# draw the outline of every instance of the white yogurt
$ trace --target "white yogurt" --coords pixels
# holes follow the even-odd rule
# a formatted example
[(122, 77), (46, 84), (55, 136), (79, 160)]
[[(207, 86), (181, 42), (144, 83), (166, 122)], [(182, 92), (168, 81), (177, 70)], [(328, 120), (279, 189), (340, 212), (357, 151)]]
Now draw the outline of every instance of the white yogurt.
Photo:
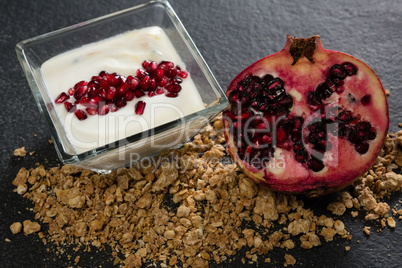
[[(89, 81), (91, 77), (104, 70), (110, 73), (115, 72), (125, 76), (134, 75), (144, 60), (152, 60), (158, 62), (164, 60), (171, 61), (185, 69), (185, 66), (166, 34), (160, 27), (149, 27), (118, 35), (108, 39), (86, 45), (51, 58), (41, 66), (42, 75), (50, 95), (54, 101), (61, 92), (65, 92), (77, 82), (83, 80)], [(146, 96), (132, 100), (127, 105), (116, 112), (101, 116), (97, 115), (88, 116), (87, 120), (79, 121), (73, 113), (68, 113), (62, 104), (55, 104), (56, 111), (64, 127), (67, 136), (78, 154), (147, 130), (206, 108), (192, 80), (190, 75), (182, 83), (182, 90), (177, 98), (169, 98), (164, 95), (158, 95), (151, 98)], [(143, 115), (135, 115), (134, 110), (135, 104), (140, 100), (146, 101), (146, 107)]]

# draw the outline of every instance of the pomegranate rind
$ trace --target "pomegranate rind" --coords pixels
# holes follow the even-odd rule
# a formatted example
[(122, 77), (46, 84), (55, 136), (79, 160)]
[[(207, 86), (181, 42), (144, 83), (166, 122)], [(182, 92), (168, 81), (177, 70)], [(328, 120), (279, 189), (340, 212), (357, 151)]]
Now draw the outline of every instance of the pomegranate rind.
[[(366, 64), (360, 60), (348, 54), (337, 51), (324, 49), (318, 36), (314, 36), (315, 44), (315, 50), (312, 58), (300, 57), (296, 62), (289, 51), (294, 38), (288, 36), (284, 50), (261, 59), (249, 66), (236, 76), (227, 89), (226, 94), (229, 98), (231, 92), (237, 89), (237, 85), (249, 74), (262, 77), (268, 73), (275, 77), (280, 77), (283, 81), (286, 92), (294, 98), (294, 104), (289, 115), (305, 117), (306, 126), (314, 113), (306, 100), (308, 92), (315, 90), (317, 86), (324, 81), (330, 66), (347, 62), (354, 64), (359, 70), (357, 74), (346, 78), (339, 94), (335, 92), (326, 101), (329, 107), (335, 105), (346, 107), (354, 114), (361, 114), (361, 119), (371, 123), (377, 134), (374, 140), (370, 140), (368, 153), (362, 154), (358, 153), (350, 142), (345, 139), (337, 138), (329, 134), (328, 139), (334, 141), (331, 149), (325, 152), (324, 157), (325, 168), (317, 172), (314, 172), (295, 160), (293, 151), (285, 148), (276, 148), (274, 155), (264, 168), (259, 169), (240, 158), (232, 135), (229, 131), (232, 123), (227, 117), (223, 117), (224, 132), (228, 150), (232, 158), (246, 175), (259, 183), (277, 191), (299, 193), (306, 193), (312, 195), (321, 195), (344, 188), (364, 173), (373, 163), (377, 157), (388, 132), (389, 122), (388, 105), (385, 91), (380, 80), (374, 71)], [(368, 94), (373, 101), (363, 105), (358, 101)], [(349, 92), (356, 99), (356, 103), (350, 103)]]

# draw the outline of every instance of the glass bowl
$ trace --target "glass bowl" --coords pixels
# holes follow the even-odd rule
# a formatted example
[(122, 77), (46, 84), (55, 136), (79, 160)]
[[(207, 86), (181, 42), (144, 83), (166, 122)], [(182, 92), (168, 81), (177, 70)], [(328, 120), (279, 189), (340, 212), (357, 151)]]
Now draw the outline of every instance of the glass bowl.
[[(195, 135), (214, 117), (222, 111), (228, 104), (227, 98), (198, 50), (171, 6), (167, 1), (151, 1), (140, 5), (32, 38), (18, 43), (16, 47), (17, 55), (26, 76), (35, 100), (49, 128), (56, 150), (61, 161), (66, 164), (71, 164), (101, 172), (106, 172), (121, 167), (132, 166), (143, 158), (152, 156), (165, 149), (169, 148), (178, 147)], [(89, 46), (94, 43), (130, 32), (139, 30), (148, 27), (155, 27), (162, 29), (170, 41), (184, 66), (179, 66), (185, 68), (203, 103), (202, 109), (188, 114), (183, 113), (170, 120), (165, 120), (141, 129), (136, 133), (121, 137), (121, 133), (117, 133), (118, 139), (108, 139), (106, 143), (95, 142), (88, 145), (87, 141), (79, 143), (74, 142), (67, 130), (67, 117), (61, 114), (55, 103), (55, 92), (51, 93), (42, 68), (44, 63), (53, 58), (67, 52)], [(66, 76), (73, 75), (76, 68), (65, 70)], [(60, 93), (68, 89), (60, 88)], [(180, 102), (176, 108), (180, 109)], [(81, 80), (78, 76), (76, 82)], [(133, 104), (138, 100), (133, 99)], [(113, 114), (109, 113), (105, 118)]]

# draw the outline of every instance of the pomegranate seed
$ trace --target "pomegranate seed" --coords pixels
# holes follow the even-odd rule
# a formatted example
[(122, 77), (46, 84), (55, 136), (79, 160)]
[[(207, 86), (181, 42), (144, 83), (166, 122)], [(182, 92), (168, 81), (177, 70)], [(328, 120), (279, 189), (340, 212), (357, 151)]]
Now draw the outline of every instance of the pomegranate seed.
[(83, 105), (84, 107), (88, 107), (90, 104), (90, 99), (87, 97), (82, 97), (80, 101), (79, 100), (79, 104)]
[(164, 77), (160, 79), (158, 85), (160, 87), (164, 87), (166, 84), (167, 86), (168, 80), (166, 77)]
[(100, 77), (105, 78), (106, 78), (107, 73), (108, 74), (106, 71), (101, 71), (99, 74)]
[(148, 89), (152, 91), (155, 91), (157, 86), (157, 84), (155, 80), (154, 79), (150, 79), (149, 86), (149, 88)]
[(139, 85), (142, 89), (147, 90), (149, 88), (150, 82), (150, 78), (147, 74), (147, 76), (143, 77), (139, 84)]
[(139, 83), (139, 82), (138, 78), (132, 76), (128, 76), (126, 80), (126, 82), (130, 85), (130, 89), (133, 90), (135, 90), (137, 87)]
[(163, 88), (157, 88), (156, 93), (157, 94), (159, 95), (164, 93), (165, 92)]
[(152, 61), (151, 61), (147, 67), (144, 67), (148, 73), (153, 73), (157, 70), (158, 66), (158, 64), (156, 62)]
[(71, 96), (74, 95), (75, 90), (73, 88), (69, 88), (68, 90), (68, 94)]
[(106, 90), (106, 92), (105, 99), (108, 100), (113, 100), (114, 96), (115, 98), (116, 92), (117, 91), (115, 87), (111, 86)]
[(96, 96), (90, 99), (90, 104), (92, 105), (96, 105), (101, 101), (104, 99), (102, 97), (98, 95), (99, 96)]
[(166, 97), (175, 98), (178, 96), (178, 93), (174, 93), (168, 92), (169, 93), (165, 94)]
[(92, 76), (91, 79), (92, 82), (96, 82), (94, 81), (98, 82), (103, 79), (102, 78), (102, 77), (98, 75), (99, 76)]
[(119, 76), (115, 73), (111, 73), (113, 74), (108, 74), (106, 75), (106, 79), (111, 85), (116, 87), (120, 86), (121, 82), (122, 82), (120, 76)]
[(138, 115), (142, 115), (144, 112), (146, 104), (144, 101), (138, 101), (135, 107), (135, 113)]
[(64, 101), (64, 106), (67, 111), (70, 112), (74, 112), (76, 109), (76, 105), (70, 102), (66, 101), (65, 103)]
[(134, 99), (135, 97), (134, 93), (132, 92), (134, 91), (128, 90), (124, 97), (127, 101), (130, 101)]
[(340, 65), (344, 68), (344, 69), (348, 76), (351, 76), (356, 74), (357, 72), (357, 67), (353, 64), (349, 62), (345, 62)]
[(117, 92), (118, 94), (122, 96), (126, 94), (125, 93), (129, 90), (130, 87), (129, 84), (125, 83), (123, 83), (119, 88)]
[(75, 111), (75, 115), (81, 122), (81, 120), (85, 120), (87, 117), (86, 113), (82, 110), (80, 109), (79, 109)]
[(99, 87), (105, 89), (106, 89), (111, 85), (107, 82), (109, 81), (104, 80), (100, 80), (99, 83)]
[(108, 103), (109, 109), (110, 112), (115, 112), (119, 109), (114, 103), (110, 103), (109, 105)]
[(99, 95), (98, 89), (94, 87), (89, 87), (87, 93), (88, 97), (91, 98), (92, 98)]
[(188, 73), (186, 71), (180, 70), (177, 75), (182, 78), (183, 78), (183, 79), (188, 77)]
[(145, 69), (148, 67), (151, 62), (150, 60), (144, 60), (142, 63), (142, 67)]
[(176, 76), (177, 74), (177, 69), (173, 67), (169, 68), (168, 68), (165, 73), (166, 76), (170, 78), (172, 78)]
[(81, 86), (76, 88), (75, 89), (74, 96), (76, 100), (80, 100), (85, 94), (86, 96), (87, 90), (87, 86)]
[(74, 85), (74, 89), (76, 90), (80, 87), (88, 85), (87, 84), (87, 82), (85, 81), (81, 81), (79, 82)]
[(160, 68), (159, 68), (156, 70), (155, 77), (158, 81), (159, 80), (163, 78), (164, 76), (164, 70)]
[(371, 96), (368, 94), (364, 96), (363, 96), (361, 100), (362, 105), (366, 106), (367, 105), (369, 104), (371, 100)]
[(137, 88), (134, 92), (134, 95), (138, 98), (139, 98), (145, 95), (145, 94), (142, 90), (138, 89)]
[(56, 98), (55, 103), (59, 104), (65, 102), (66, 100), (70, 98), (70, 96), (69, 96), (64, 92), (63, 92)]
[(138, 69), (137, 72), (137, 76), (140, 80), (141, 79), (149, 74), (144, 70), (142, 69)]
[(103, 98), (106, 99), (107, 92), (107, 88), (100, 88), (98, 91), (99, 95)]
[(170, 83), (166, 85), (165, 88), (165, 89), (171, 93), (179, 93), (181, 91), (182, 87), (177, 83)]
[(147, 96), (148, 94), (148, 97), (152, 97), (156, 95), (156, 92), (155, 91), (152, 91), (148, 92)]
[(122, 97), (118, 98), (116, 101), (115, 99), (115, 104), (118, 108), (122, 108), (122, 107), (126, 106), (127, 103), (124, 97)]
[(169, 68), (174, 68), (175, 64), (174, 66), (174, 63), (167, 61), (162, 61), (159, 65), (160, 68), (164, 70), (168, 69)]
[(87, 106), (86, 111), (89, 115), (94, 115), (98, 114), (98, 108), (96, 107), (88, 107)]
[(100, 106), (98, 112), (99, 115), (105, 115), (109, 113), (109, 105), (105, 104), (104, 104)]

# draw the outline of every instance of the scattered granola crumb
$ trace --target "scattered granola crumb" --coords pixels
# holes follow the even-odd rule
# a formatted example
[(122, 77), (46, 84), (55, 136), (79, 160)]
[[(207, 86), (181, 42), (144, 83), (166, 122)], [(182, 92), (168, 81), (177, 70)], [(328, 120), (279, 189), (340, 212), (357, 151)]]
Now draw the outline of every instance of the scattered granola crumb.
[[(395, 220), (389, 216), (390, 208), (384, 200), (389, 194), (402, 189), (402, 176), (394, 171), (402, 166), (402, 152), (398, 144), (402, 144), (402, 130), (395, 134), (389, 134), (378, 158), (372, 167), (350, 187), (338, 193), (336, 199), (326, 207), (336, 218), (324, 215), (318, 215), (312, 210), (305, 208), (304, 203), (295, 195), (274, 192), (261, 187), (241, 173), (235, 164), (224, 160), (229, 158), (225, 148), (221, 120), (217, 118), (192, 140), (179, 149), (174, 149), (163, 152), (158, 156), (137, 166), (115, 170), (108, 174), (102, 174), (68, 165), (46, 169), (40, 165), (28, 170), (22, 167), (13, 182), (16, 192), (34, 203), (35, 220), (40, 221), (46, 231), (40, 232), (41, 227), (38, 222), (23, 221), (24, 234), (37, 233), (44, 243), (53, 242), (63, 252), (62, 245), (76, 245), (76, 249), (94, 247), (101, 251), (107, 246), (113, 250), (112, 259), (113, 264), (128, 267), (139, 267), (150, 262), (155, 266), (208, 267), (210, 261), (220, 264), (241, 250), (247, 249), (241, 259), (243, 263), (257, 263), (259, 255), (266, 255), (276, 248), (291, 249), (297, 247), (310, 249), (337, 238), (351, 240), (352, 236), (339, 218), (349, 209), (352, 217), (357, 217), (360, 211), (366, 212), (365, 220), (379, 220), (382, 226), (395, 226)], [(295, 265), (297, 259), (286, 253), (284, 266)], [(394, 217), (402, 217), (402, 210), (395, 208)], [(364, 232), (370, 236), (370, 227), (364, 227)], [(264, 258), (265, 263), (271, 263), (271, 258)], [(78, 263), (81, 258), (77, 257), (73, 261)], [(351, 250), (348, 245), (345, 250)]]
[(387, 96), (390, 95), (390, 90), (386, 89), (385, 90)]
[(371, 227), (365, 226), (364, 226), (363, 230), (366, 235), (369, 236), (371, 235), (370, 228), (371, 230)]
[(389, 227), (394, 228), (395, 228), (396, 224), (395, 220), (393, 219), (395, 218), (389, 217), (387, 219), (387, 223)]
[(41, 225), (40, 227), (39, 223), (30, 221), (31, 220), (25, 220), (23, 223), (23, 230), (26, 235), (28, 235), (37, 232), (41, 229)]
[(292, 266), (296, 264), (296, 260), (293, 256), (289, 254), (285, 254), (284, 259), (285, 257), (285, 261), (284, 266), (286, 267), (290, 265), (292, 265)]
[(76, 258), (74, 260), (75, 264), (78, 264), (80, 260), (80, 256), (76, 256)]
[(23, 147), (15, 149), (13, 154), (15, 155), (13, 156), (21, 157), (25, 157), (27, 152), (26, 153), (25, 147)]
[(350, 251), (351, 247), (350, 249), (350, 246), (345, 246), (345, 250), (346, 252)]
[(53, 144), (53, 140), (51, 139), (49, 139), (48, 142), (49, 144)]
[(402, 123), (398, 123), (398, 127), (402, 128)]
[(22, 229), (22, 224), (19, 222), (14, 222), (10, 227), (11, 232), (14, 234), (20, 233)]
[(12, 241), (8, 238), (5, 238), (4, 241), (8, 243)]

